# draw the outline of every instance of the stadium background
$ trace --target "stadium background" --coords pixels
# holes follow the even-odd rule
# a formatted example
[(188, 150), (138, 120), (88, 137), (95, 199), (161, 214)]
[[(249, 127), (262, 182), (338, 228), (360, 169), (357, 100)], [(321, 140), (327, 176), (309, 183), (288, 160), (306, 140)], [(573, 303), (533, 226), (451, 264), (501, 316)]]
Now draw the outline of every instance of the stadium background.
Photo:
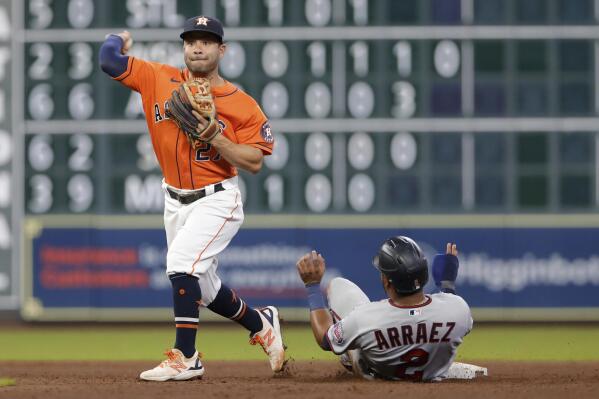
[[(28, 321), (170, 320), (170, 288), (164, 274), (165, 243), (161, 217), (163, 202), (161, 179), (146, 130), (139, 96), (110, 81), (98, 68), (98, 51), (105, 34), (128, 29), (134, 38), (133, 55), (181, 66), (180, 26), (186, 17), (201, 13), (222, 19), (229, 48), (220, 72), (257, 99), (270, 119), (276, 136), (275, 152), (258, 176), (241, 175), (247, 222), (222, 257), (219, 268), (222, 278), (253, 305), (277, 304), (289, 320), (307, 320), (305, 294), (293, 266), (298, 256), (312, 247), (324, 253), (329, 265), (328, 279), (341, 274), (359, 283), (373, 300), (384, 296), (370, 259), (383, 238), (392, 234), (407, 234), (422, 243), (430, 259), (448, 241), (458, 242), (462, 261), (459, 290), (473, 308), (476, 321), (597, 321), (599, 317), (599, 215), (599, 89), (599, 3), (592, 0), (254, 0), (126, 0), (46, 0), (0, 1), (0, 308)], [(207, 310), (200, 317), (214, 319)]]

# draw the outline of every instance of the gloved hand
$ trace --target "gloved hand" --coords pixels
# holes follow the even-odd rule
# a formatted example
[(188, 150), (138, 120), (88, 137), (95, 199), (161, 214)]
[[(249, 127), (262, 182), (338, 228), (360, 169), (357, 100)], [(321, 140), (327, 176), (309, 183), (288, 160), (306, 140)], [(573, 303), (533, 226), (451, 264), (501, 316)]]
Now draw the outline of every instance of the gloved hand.
[(458, 253), (456, 244), (451, 243), (447, 243), (446, 254), (439, 254), (434, 257), (433, 262), (432, 271), (435, 284), (445, 292), (455, 292), (455, 282), (457, 278), (459, 263), (457, 256)]
[(210, 83), (208, 79), (202, 78), (188, 81), (181, 84), (178, 89), (173, 91), (171, 97), (168, 101), (168, 106), (165, 111), (167, 116), (178, 125), (181, 130), (185, 133), (191, 146), (195, 149), (199, 147), (204, 143), (208, 143), (221, 132), (221, 128), (218, 122), (216, 110), (211, 93)]

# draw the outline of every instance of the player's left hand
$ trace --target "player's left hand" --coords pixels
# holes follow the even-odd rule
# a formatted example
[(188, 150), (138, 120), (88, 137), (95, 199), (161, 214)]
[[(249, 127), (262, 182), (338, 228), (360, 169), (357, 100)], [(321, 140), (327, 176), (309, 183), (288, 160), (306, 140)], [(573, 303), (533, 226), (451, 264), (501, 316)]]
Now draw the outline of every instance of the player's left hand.
[(458, 256), (457, 244), (453, 243), (447, 243), (446, 250), (446, 254), (449, 254), (454, 256)]
[(432, 271), (433, 277), (436, 285), (441, 286), (443, 281), (454, 283), (457, 278), (457, 275), (459, 266), (459, 262), (457, 257), (458, 253), (457, 245), (454, 243), (447, 243), (446, 248), (446, 253), (436, 255), (433, 260)]
[(301, 278), (305, 285), (314, 284), (319, 284), (324, 274), (326, 268), (324, 259), (322, 255), (313, 250), (300, 258), (296, 264), (300, 278)]

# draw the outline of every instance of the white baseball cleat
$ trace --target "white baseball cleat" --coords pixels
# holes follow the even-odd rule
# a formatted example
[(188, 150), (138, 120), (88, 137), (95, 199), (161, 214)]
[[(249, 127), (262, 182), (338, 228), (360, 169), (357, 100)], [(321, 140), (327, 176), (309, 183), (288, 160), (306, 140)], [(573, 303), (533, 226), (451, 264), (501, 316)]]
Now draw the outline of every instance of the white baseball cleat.
[(263, 329), (252, 336), (249, 343), (253, 345), (260, 344), (264, 351), (269, 357), (271, 369), (275, 372), (279, 372), (283, 369), (285, 362), (285, 349), (282, 338), (279, 319), (279, 313), (277, 308), (273, 306), (268, 306), (257, 310), (263, 323)]
[(168, 358), (162, 362), (156, 367), (150, 370), (145, 371), (140, 374), (139, 378), (148, 381), (159, 381), (178, 380), (176, 381), (189, 380), (195, 378), (199, 378), (203, 375), (205, 371), (200, 360), (201, 355), (196, 351), (194, 355), (190, 358), (186, 358), (180, 350), (176, 349), (172, 349), (164, 353)]

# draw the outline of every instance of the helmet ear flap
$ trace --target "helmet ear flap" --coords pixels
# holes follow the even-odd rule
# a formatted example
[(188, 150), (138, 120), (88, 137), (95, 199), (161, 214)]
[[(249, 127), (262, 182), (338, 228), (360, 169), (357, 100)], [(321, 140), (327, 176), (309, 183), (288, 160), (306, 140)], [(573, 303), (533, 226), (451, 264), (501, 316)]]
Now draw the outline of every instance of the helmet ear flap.
[(378, 254), (374, 256), (372, 262), (373, 266), (378, 269), (380, 268), (379, 263), (379, 256)]

